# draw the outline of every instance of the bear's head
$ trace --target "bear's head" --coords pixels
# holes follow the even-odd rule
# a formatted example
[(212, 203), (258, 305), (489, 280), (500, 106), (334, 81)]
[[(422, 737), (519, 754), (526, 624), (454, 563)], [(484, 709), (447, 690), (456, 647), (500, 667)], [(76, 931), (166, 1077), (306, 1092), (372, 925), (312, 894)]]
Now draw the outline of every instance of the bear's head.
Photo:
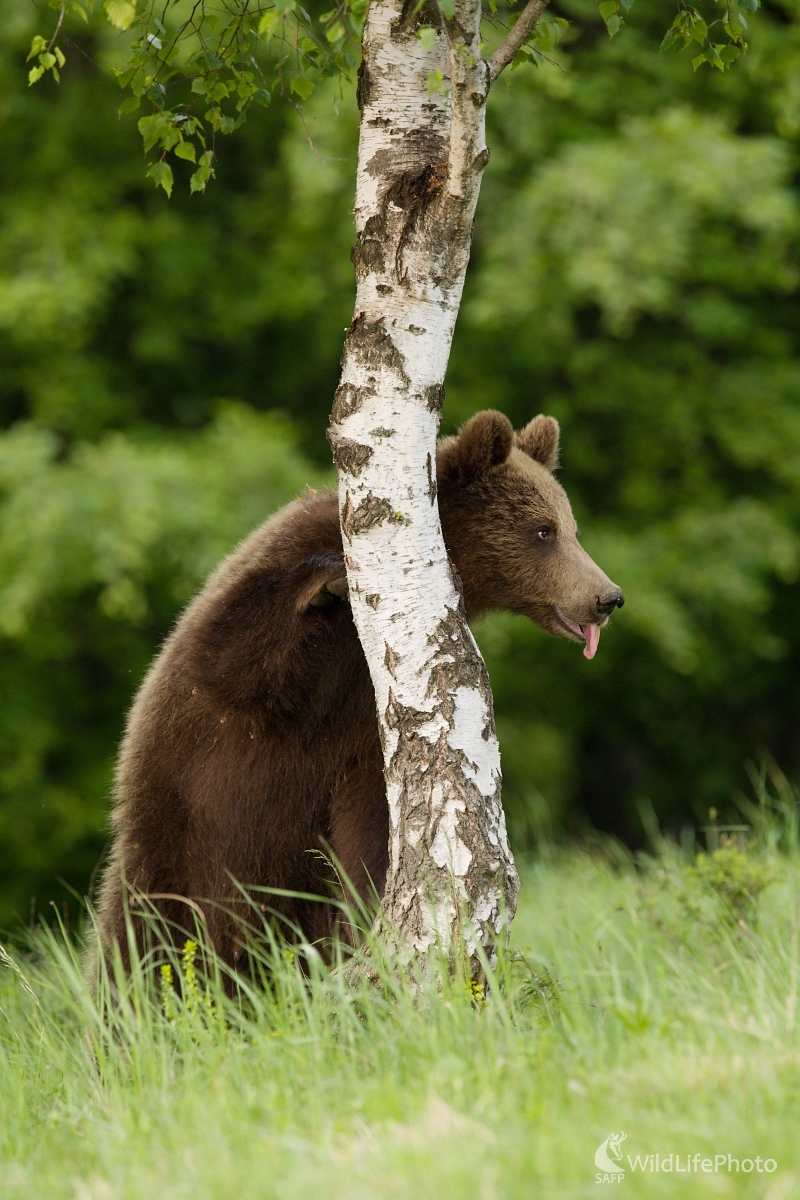
[(468, 616), (499, 608), (526, 615), (549, 633), (583, 643), (586, 658), (594, 658), (601, 630), (615, 608), (623, 606), (624, 595), (582, 548), (568, 497), (552, 473), (558, 464), (559, 424), (551, 417), (538, 415), (517, 435), (507, 417), (497, 411), (484, 411), (471, 418), (456, 436), (440, 441), (436, 460), (440, 511), (446, 547), (461, 577)]

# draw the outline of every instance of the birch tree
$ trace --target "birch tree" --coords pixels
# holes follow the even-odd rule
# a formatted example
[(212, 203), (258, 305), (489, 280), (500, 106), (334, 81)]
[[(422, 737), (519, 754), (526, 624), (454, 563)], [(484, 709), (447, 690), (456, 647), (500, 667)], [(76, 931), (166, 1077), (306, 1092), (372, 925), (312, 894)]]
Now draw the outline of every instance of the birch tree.
[[(139, 120), (153, 182), (171, 194), (175, 159), (193, 164), (189, 187), (202, 192), (214, 174), (214, 138), (240, 125), (251, 103), (269, 104), (276, 90), (297, 106), (310, 96), (320, 75), (348, 76), (358, 64), (352, 40), (361, 37), (357, 95), (360, 123), (355, 200), (355, 312), (344, 342), (341, 379), (333, 401), (329, 438), (338, 471), (341, 524), (350, 601), (375, 690), (390, 816), (390, 863), (378, 931), (421, 956), (437, 946), (449, 953), (466, 944), (474, 975), (479, 974), (478, 947), (489, 955), (514, 913), (518, 882), (502, 810), (500, 761), (487, 673), (464, 613), (459, 584), (446, 553), (436, 503), (436, 446), (449, 353), (469, 259), (474, 215), (489, 154), (485, 139), (485, 110), (491, 87), (507, 67), (524, 55), (538, 61), (552, 49), (567, 21), (544, 14), (549, 0), (529, 0), (521, 11), (482, 11), (481, 0), (346, 0), (314, 18), (294, 0), (264, 6), (249, 0), (168, 0), (160, 11), (137, 0), (103, 0), (109, 22), (135, 35), (120, 77), (128, 91), (121, 112), (147, 108)], [(758, 0), (741, 0), (714, 24), (693, 8), (680, 7), (664, 44), (695, 47), (695, 70), (703, 61), (723, 70), (744, 48), (745, 15)], [(30, 83), (64, 66), (63, 23), (86, 14), (74, 0), (53, 0), (58, 15), (52, 36), (36, 36), (31, 47)], [(599, 6), (610, 36), (616, 35), (633, 0), (607, 0)], [(495, 49), (484, 54), (487, 32)]]
[(357, 281), (355, 316), (345, 341), (341, 382), (335, 398), (329, 435), (339, 475), (340, 510), (352, 610), (374, 683), (383, 750), (390, 817), (390, 857), (382, 920), (422, 954), (439, 939), (446, 949), (462, 935), (469, 949), (491, 946), (514, 911), (518, 883), (502, 811), (500, 761), (487, 674), (467, 622), (442, 535), (436, 502), (436, 443), (449, 353), (469, 258), (473, 220), (488, 153), (485, 141), (485, 107), (490, 84), (513, 57), (543, 10), (546, 0), (532, 0), (507, 40), (487, 63), (481, 55), (481, 0), (460, 0), (419, 38), (421, 12), (402, 0), (378, 0), (368, 10), (363, 36), (358, 95), (361, 116), (355, 205), (356, 241), (352, 255)]

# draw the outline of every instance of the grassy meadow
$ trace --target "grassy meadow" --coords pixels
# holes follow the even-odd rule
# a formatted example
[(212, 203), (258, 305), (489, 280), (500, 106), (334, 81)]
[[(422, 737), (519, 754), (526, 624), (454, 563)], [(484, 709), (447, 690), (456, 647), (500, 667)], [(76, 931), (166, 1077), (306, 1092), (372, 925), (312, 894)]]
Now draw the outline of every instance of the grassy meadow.
[[(288, 951), (278, 957), (271, 986), (236, 1005), (195, 977), (187, 954), (181, 1000), (171, 991), (149, 999), (140, 985), (104, 1021), (82, 983), (73, 946), (60, 935), (41, 931), (0, 968), (0, 1195), (9, 1200), (221, 1200), (389, 1197), (440, 1200), (585, 1196), (616, 1187), (630, 1196), (762, 1196), (777, 1200), (800, 1195), (800, 1015), (797, 1011), (800, 871), (795, 805), (786, 805), (782, 821), (761, 816), (759, 834), (713, 835), (708, 854), (666, 843), (635, 859), (611, 842), (587, 849), (545, 850), (522, 867), (523, 883), (511, 948), (485, 998), (471, 996), (462, 982), (414, 993), (406, 980), (386, 971), (383, 984), (350, 988), (315, 965), (304, 974)], [(594, 1154), (608, 1135), (624, 1131), (622, 1181), (597, 1184)], [(687, 1154), (698, 1167), (688, 1173), (632, 1171), (626, 1160), (654, 1154), (685, 1167)], [(702, 1161), (729, 1154), (753, 1170), (703, 1172)]]

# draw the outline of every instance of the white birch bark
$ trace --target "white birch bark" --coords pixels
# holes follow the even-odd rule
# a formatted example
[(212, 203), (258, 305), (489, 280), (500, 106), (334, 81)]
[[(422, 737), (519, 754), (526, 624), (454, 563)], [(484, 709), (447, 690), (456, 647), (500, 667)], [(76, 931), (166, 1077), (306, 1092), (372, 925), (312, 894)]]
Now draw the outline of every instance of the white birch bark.
[[(352, 610), (374, 684), (384, 756), (391, 831), (389, 867), (380, 932), (423, 954), (437, 943), (449, 952), (464, 939), (478, 975), (477, 945), (489, 952), (514, 913), (518, 883), (502, 810), (500, 763), (488, 676), (467, 622), (443, 541), (436, 500), (436, 443), (446, 369), (470, 251), (472, 224), (482, 173), (488, 157), (484, 136), (485, 99), (494, 70), (480, 58), (480, 0), (460, 0), (451, 22), (402, 0), (373, 0), (367, 15), (359, 90), (361, 121), (355, 213), (357, 237), (353, 257), (357, 278), (355, 316), (347, 336), (329, 436), (339, 471), (340, 512)], [(434, 20), (439, 26), (434, 47), (426, 51), (415, 29)], [(428, 80), (438, 69), (445, 85), (429, 96)]]

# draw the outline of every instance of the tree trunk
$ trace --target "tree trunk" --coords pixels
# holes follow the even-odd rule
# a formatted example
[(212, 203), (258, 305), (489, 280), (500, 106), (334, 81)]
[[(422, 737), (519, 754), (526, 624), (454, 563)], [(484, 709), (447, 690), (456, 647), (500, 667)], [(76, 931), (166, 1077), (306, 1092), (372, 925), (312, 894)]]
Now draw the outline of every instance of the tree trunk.
[(501, 774), (490, 687), (484, 663), (465, 618), (462, 598), (444, 547), (436, 497), (436, 444), (448, 358), (470, 251), (473, 218), (488, 152), (483, 138), (486, 95), (495, 72), (480, 56), (480, 4), (474, 0), (456, 4), (453, 20), (433, 19), (440, 27), (420, 39), (416, 29), (433, 23), (426, 7), (416, 16), (413, 0), (372, 0), (366, 21), (358, 95), (361, 118), (355, 214), (357, 237), (352, 256), (357, 276), (355, 315), (347, 334), (329, 435), (339, 473), (340, 512), (352, 610), (374, 684), (384, 756), (391, 831), (389, 867), (380, 932), (422, 955), (437, 943), (449, 954), (463, 941), (469, 949), (474, 977), (481, 973), (475, 950), (480, 945), (491, 957), (493, 945), (513, 916), (518, 888), (501, 802)]

